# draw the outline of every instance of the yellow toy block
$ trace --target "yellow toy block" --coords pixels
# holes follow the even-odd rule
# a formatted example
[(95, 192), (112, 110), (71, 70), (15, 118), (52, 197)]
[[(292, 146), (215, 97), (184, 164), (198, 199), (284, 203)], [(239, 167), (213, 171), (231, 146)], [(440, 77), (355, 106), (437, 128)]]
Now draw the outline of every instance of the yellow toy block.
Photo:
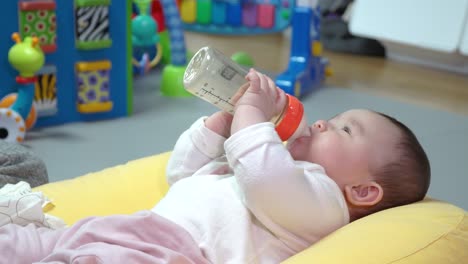
[(186, 23), (194, 23), (196, 20), (196, 1), (194, 0), (182, 0), (180, 6), (180, 16), (182, 21)]
[(76, 70), (79, 72), (93, 71), (110, 69), (111, 67), (111, 62), (108, 60), (101, 60), (103, 61), (87, 62), (80, 62), (76, 63)]
[(113, 107), (113, 103), (109, 101), (107, 102), (96, 102), (84, 104), (78, 104), (77, 106), (77, 110), (81, 113), (93, 113), (106, 112), (111, 111)]
[(314, 41), (312, 44), (312, 52), (313, 56), (317, 56), (317, 57), (322, 55), (323, 51), (323, 47), (321, 42), (319, 41)]

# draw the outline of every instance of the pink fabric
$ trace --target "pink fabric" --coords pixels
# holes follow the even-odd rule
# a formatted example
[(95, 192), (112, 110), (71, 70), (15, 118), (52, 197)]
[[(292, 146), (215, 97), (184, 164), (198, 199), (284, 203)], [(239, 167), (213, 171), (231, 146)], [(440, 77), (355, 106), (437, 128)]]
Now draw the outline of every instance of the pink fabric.
[(168, 220), (149, 211), (142, 211), (132, 215), (119, 215), (104, 217), (93, 217), (84, 219), (69, 228), (58, 230), (53, 230), (45, 228), (38, 228), (31, 224), (25, 227), (11, 224), (0, 228), (0, 263), (49, 263), (53, 262), (72, 263), (138, 263), (167, 264), (173, 263), (182, 264), (201, 264), (210, 263), (203, 256), (199, 248), (193, 239), (185, 230)]

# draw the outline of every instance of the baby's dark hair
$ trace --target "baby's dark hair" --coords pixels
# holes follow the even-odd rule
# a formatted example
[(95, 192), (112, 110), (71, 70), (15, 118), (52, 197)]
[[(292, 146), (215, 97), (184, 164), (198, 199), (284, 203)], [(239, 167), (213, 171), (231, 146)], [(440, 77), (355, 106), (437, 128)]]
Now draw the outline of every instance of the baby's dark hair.
[(396, 119), (383, 113), (377, 113), (385, 118), (398, 127), (401, 132), (401, 137), (395, 147), (395, 151), (399, 152), (398, 158), (379, 168), (372, 172), (374, 179), (383, 188), (383, 197), (381, 201), (375, 205), (367, 208), (364, 210), (357, 209), (355, 213), (352, 217), (354, 220), (379, 211), (394, 207), (408, 204), (423, 200), (429, 188), (431, 175), (430, 164), (427, 156), (423, 148), (414, 134), (408, 127)]

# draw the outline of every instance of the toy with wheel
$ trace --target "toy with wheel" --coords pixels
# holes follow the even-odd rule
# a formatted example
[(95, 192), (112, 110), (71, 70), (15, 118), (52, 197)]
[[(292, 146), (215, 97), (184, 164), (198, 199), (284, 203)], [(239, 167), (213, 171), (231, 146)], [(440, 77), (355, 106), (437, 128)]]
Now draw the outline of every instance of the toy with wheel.
[(33, 105), (34, 91), (36, 80), (35, 74), (44, 64), (45, 59), (44, 54), (39, 45), (39, 39), (35, 37), (26, 37), (23, 42), (18, 33), (13, 33), (12, 38), (16, 43), (9, 49), (8, 58), (11, 66), (20, 73), (16, 78), (17, 94), (13, 95), (8, 95), (1, 100), (0, 105), (0, 139), (9, 142), (22, 142), (25, 136), (26, 130), (32, 128), (36, 120), (36, 112)]
[[(29, 130), (34, 127), (35, 124), (37, 120), (37, 113), (36, 108), (34, 103), (33, 103), (25, 121), (26, 130)], [(17, 93), (12, 93), (3, 97), (0, 101), (0, 109), (5, 108), (10, 108), (16, 101), (17, 97)]]

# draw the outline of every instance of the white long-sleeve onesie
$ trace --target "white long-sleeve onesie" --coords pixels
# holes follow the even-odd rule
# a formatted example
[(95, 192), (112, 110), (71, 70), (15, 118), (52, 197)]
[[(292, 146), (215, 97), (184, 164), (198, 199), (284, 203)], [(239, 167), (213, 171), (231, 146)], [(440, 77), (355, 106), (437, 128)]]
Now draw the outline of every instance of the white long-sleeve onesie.
[(272, 123), (261, 123), (242, 129), (226, 140), (204, 126), (204, 118), (201, 118), (182, 134), (177, 142), (167, 167), (167, 175), (171, 188), (165, 197), (152, 210), (185, 228), (197, 242), (205, 256), (213, 263), (219, 264), (230, 263), (236, 264), (253, 263), (276, 264), (303, 250), (325, 236), (349, 222), (349, 213), (343, 196), (338, 186), (325, 173), (324, 169), (319, 165), (307, 162), (293, 160), (275, 131)]

